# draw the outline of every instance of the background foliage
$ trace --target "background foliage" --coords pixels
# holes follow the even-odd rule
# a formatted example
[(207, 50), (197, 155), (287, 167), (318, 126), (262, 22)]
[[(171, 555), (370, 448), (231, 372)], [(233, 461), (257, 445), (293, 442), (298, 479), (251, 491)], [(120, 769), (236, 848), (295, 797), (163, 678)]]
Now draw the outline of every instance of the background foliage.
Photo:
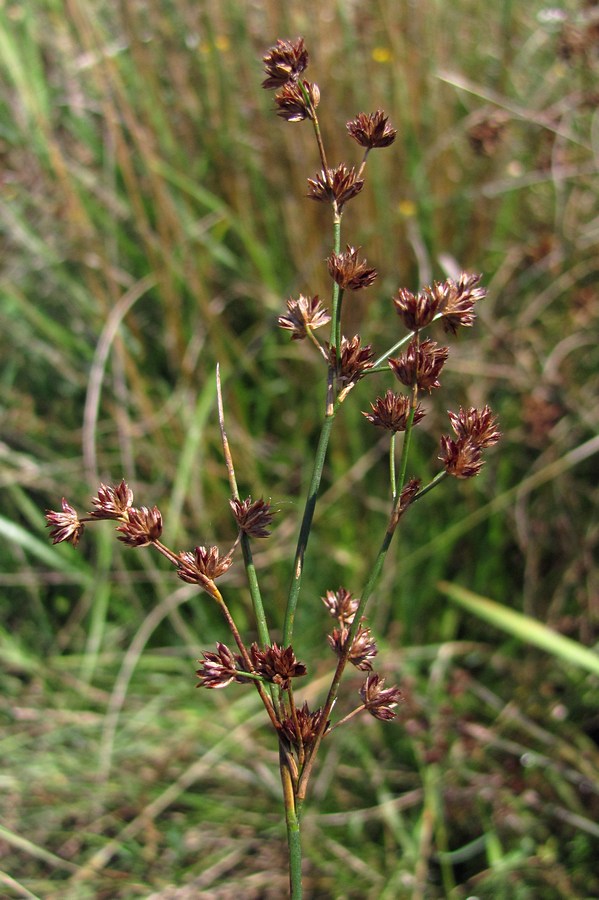
[[(194, 691), (194, 660), (224, 632), (211, 606), (149, 554), (120, 547), (107, 524), (86, 535), (79, 548), (48, 545), (43, 514), (63, 497), (85, 510), (99, 481), (129, 480), (139, 503), (161, 507), (171, 547), (230, 542), (234, 536), (215, 415), (214, 367), (219, 360), (224, 374), (228, 427), (242, 492), (271, 497), (281, 510), (276, 531), (257, 558), (267, 603), (278, 625), (322, 397), (322, 371), (310, 348), (291, 343), (275, 326), (286, 297), (301, 291), (326, 295), (330, 226), (324, 208), (305, 199), (306, 181), (319, 167), (308, 126), (280, 122), (260, 86), (262, 53), (279, 37), (306, 37), (330, 161), (357, 162), (344, 125), (358, 112), (383, 107), (400, 133), (392, 149), (371, 156), (366, 189), (344, 215), (344, 238), (362, 246), (381, 277), (351, 311), (352, 325), (379, 349), (396, 323), (389, 299), (399, 286), (418, 287), (459, 267), (482, 272), (489, 291), (474, 330), (458, 339), (439, 400), (432, 402), (415, 450), (414, 474), (432, 473), (447, 406), (492, 404), (505, 436), (476, 482), (446, 484), (410, 512), (371, 612), (385, 671), (407, 694), (397, 724), (359, 721), (329, 741), (321, 761), (305, 823), (308, 897), (586, 897), (598, 894), (599, 786), (597, 675), (524, 643), (455, 605), (437, 588), (440, 578), (485, 594), (592, 648), (598, 638), (597, 520), (598, 376), (597, 316), (598, 6), (593, 4), (394, 2), (134, 2), (6, 0), (0, 6), (2, 207), (0, 508), (2, 712), (2, 891), (9, 897), (281, 897), (286, 877), (274, 749), (254, 697), (232, 686), (226, 693)], [(384, 449), (361, 416), (373, 393), (361, 383), (343, 410), (332, 444), (297, 628), (296, 652), (316, 677), (306, 696), (314, 698), (331, 664), (320, 595), (341, 583), (358, 593), (378, 545), (387, 502)], [(243, 574), (234, 568), (225, 588), (239, 623), (252, 625)]]

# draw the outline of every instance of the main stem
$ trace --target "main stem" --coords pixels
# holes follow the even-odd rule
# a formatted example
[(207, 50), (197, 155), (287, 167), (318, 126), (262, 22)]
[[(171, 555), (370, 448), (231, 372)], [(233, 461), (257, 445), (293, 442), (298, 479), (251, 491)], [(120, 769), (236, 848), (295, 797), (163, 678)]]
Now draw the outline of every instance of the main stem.
[(292, 777), (283, 751), (281, 746), (279, 752), (281, 781), (283, 790), (288, 845), (290, 893), (291, 900), (302, 900), (302, 881), (301, 864), (302, 858), (300, 824), (297, 809)]

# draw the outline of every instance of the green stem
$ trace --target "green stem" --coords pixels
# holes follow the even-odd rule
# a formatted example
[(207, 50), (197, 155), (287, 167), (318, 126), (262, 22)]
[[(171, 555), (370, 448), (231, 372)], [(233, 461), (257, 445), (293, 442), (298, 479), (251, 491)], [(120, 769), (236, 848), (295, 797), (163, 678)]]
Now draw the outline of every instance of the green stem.
[(325, 416), (315, 456), (314, 466), (303, 515), (294, 562), (292, 579), (289, 591), (283, 633), (283, 645), (288, 647), (291, 643), (296, 608), (300, 590), (305, 554), (310, 532), (319, 488), (335, 413), (335, 407), (330, 414)]
[(280, 771), (284, 802), (287, 833), (289, 864), (290, 896), (292, 900), (302, 900), (302, 876), (301, 867), (302, 857), (300, 823), (296, 808), (295, 795), (293, 787), (293, 780), (282, 748), (280, 748)]

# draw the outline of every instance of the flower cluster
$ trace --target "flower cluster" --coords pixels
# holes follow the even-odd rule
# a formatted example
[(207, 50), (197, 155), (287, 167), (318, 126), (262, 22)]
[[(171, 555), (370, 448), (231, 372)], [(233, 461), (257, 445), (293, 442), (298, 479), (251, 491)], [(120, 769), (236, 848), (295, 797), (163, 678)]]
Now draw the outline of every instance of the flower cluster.
[(304, 80), (300, 77), (307, 67), (309, 57), (302, 38), (295, 41), (280, 40), (264, 55), (263, 61), (267, 77), (262, 83), (263, 89), (276, 89), (275, 100), (278, 115), (290, 122), (298, 122), (308, 118), (313, 118), (320, 99), (320, 93), (317, 85)]
[(461, 407), (458, 414), (449, 412), (450, 421), (456, 436), (455, 440), (445, 434), (441, 438), (441, 452), (439, 457), (442, 461), (448, 474), (460, 479), (470, 478), (478, 474), (483, 466), (482, 451), (498, 442), (501, 434), (497, 427), (497, 422), (489, 406), (485, 406), (481, 411), (471, 408), (465, 412)]

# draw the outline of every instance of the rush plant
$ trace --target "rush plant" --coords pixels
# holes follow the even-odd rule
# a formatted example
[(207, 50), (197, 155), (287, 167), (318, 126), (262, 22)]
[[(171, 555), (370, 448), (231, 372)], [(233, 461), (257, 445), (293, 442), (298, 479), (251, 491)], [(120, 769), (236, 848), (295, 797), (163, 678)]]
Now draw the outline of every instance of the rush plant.
[[(46, 513), (52, 541), (77, 544), (86, 526), (107, 519), (116, 523), (116, 538), (132, 548), (150, 548), (166, 557), (182, 581), (196, 585), (219, 606), (233, 641), (203, 652), (197, 671), (200, 687), (223, 690), (234, 681), (258, 692), (277, 743), (289, 854), (290, 896), (296, 900), (302, 896), (301, 814), (321, 743), (332, 739), (332, 732), (362, 712), (391, 724), (402, 695), (399, 686), (387, 685), (374, 667), (378, 649), (366, 615), (397, 527), (404, 524), (409, 508), (449, 477), (467, 479), (477, 475), (483, 464), (483, 451), (497, 442), (500, 436), (494, 415), (488, 406), (448, 412), (452, 434), (440, 435), (438, 472), (425, 484), (410, 475), (410, 452), (415, 430), (426, 414), (426, 397), (441, 388), (441, 375), (450, 350), (428, 335), (440, 326), (449, 337), (475, 322), (476, 306), (486, 294), (478, 275), (465, 273), (427, 286), (415, 293), (402, 286), (390, 300), (389, 333), (396, 332), (388, 348), (378, 353), (358, 335), (344, 335), (344, 303), (372, 287), (378, 273), (361, 254), (360, 248), (341, 241), (344, 208), (364, 190), (366, 167), (371, 151), (392, 146), (397, 133), (382, 110), (359, 114), (347, 123), (347, 133), (363, 154), (356, 165), (329, 164), (317, 115), (321, 97), (318, 85), (303, 78), (309, 62), (303, 39), (278, 41), (264, 56), (265, 89), (273, 89), (277, 115), (290, 123), (309, 122), (314, 132), (320, 169), (308, 182), (308, 198), (328, 206), (332, 219), (332, 245), (322, 277), (329, 279), (330, 303), (309, 292), (289, 299), (277, 324), (296, 341), (309, 340), (322, 366), (322, 420), (294, 556), (290, 563), (290, 578), (283, 626), (274, 621), (274, 603), (262, 593), (252, 550), (255, 541), (267, 540), (276, 510), (265, 500), (239, 496), (232, 452), (227, 438), (220, 377), (217, 369), (218, 409), (224, 460), (230, 488), (230, 508), (238, 530), (235, 543), (223, 552), (216, 546), (196, 546), (193, 550), (175, 551), (163, 543), (163, 518), (157, 506), (134, 505), (133, 491), (123, 479), (114, 485), (100, 484), (90, 512), (81, 516), (63, 497), (61, 510)], [(382, 396), (375, 397), (363, 415), (372, 426), (389, 434), (389, 505), (377, 555), (371, 560), (369, 575), (362, 586), (323, 587), (322, 600), (334, 623), (325, 639), (333, 662), (329, 688), (320, 706), (313, 708), (298, 698), (297, 682), (307, 675), (307, 668), (296, 656), (294, 647), (296, 611), (301, 600), (304, 564), (328, 448), (338, 413), (360, 380), (385, 372), (390, 385)], [(242, 556), (255, 616), (255, 633), (248, 639), (241, 632), (218, 581)], [(335, 721), (334, 708), (348, 663), (365, 675), (355, 709)], [(321, 340), (316, 333), (328, 325), (328, 341)]]

